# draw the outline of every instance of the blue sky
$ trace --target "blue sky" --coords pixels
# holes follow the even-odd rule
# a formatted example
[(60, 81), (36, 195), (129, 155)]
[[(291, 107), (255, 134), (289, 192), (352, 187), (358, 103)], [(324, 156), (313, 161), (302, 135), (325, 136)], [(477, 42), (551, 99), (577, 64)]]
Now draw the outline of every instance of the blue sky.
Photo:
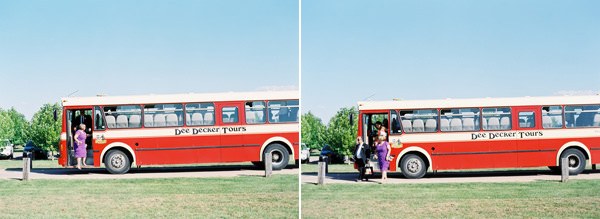
[(326, 122), (340, 107), (355, 106), (356, 102), (372, 96), (372, 100), (462, 98), (483, 97), (543, 96), (570, 93), (600, 93), (600, 1), (430, 1), (368, 1), (346, 0), (302, 0), (302, 112), (311, 111)]
[(298, 70), (298, 1), (267, 0), (249, 1), (244, 0), (192, 1), (60, 1), (0, 1), (0, 107), (5, 109), (13, 106), (29, 118), (43, 103), (58, 102), (63, 97), (77, 90), (76, 96), (147, 94), (181, 93), (196, 92), (251, 91), (255, 90), (297, 88), (299, 83)]

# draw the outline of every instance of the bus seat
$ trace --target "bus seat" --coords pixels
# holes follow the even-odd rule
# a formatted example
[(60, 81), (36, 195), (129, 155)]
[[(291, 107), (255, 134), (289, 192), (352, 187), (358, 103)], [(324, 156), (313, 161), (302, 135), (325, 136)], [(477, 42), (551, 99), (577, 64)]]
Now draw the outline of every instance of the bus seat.
[(550, 116), (544, 115), (542, 117), (542, 122), (543, 128), (551, 128), (552, 126), (552, 120)]
[(462, 131), (463, 129), (463, 127), (462, 120), (458, 118), (454, 118), (450, 120), (450, 130), (453, 131)]
[(591, 124), (595, 127), (599, 127), (600, 125), (600, 113), (596, 113), (593, 118), (593, 124)]
[(177, 123), (179, 122), (176, 114), (166, 114), (166, 125), (169, 126), (176, 126), (180, 125)]
[(446, 118), (441, 118), (440, 121), (440, 130), (443, 131), (450, 131), (450, 129), (449, 120)]
[(109, 129), (110, 128), (116, 128), (116, 121), (114, 116), (110, 115), (106, 115), (106, 123)]
[(500, 121), (499, 117), (489, 117), (487, 125), (487, 130), (499, 130), (500, 128)]
[(279, 110), (279, 114), (278, 112), (279, 118), (279, 122), (285, 122), (289, 121), (288, 108), (286, 107), (281, 107)]
[(405, 119), (401, 120), (401, 123), (403, 128), (406, 133), (410, 133), (413, 132), (412, 124), (410, 120), (406, 120)]
[(500, 120), (500, 128), (503, 129), (510, 129), (511, 125), (510, 124), (510, 118), (508, 117), (502, 117)]
[(425, 131), (424, 124), (423, 120), (421, 119), (415, 119), (413, 122), (413, 132), (423, 132)]
[(264, 111), (260, 110), (262, 111), (256, 111), (255, 114), (256, 119), (259, 123), (263, 123), (265, 122), (264, 117)]
[(194, 126), (198, 125), (202, 125), (203, 123), (203, 117), (201, 113), (193, 113), (191, 117), (191, 125), (195, 125)]
[(230, 121), (231, 123), (230, 118), (228, 114), (223, 114), (222, 117), (222, 121), (225, 123), (229, 123)]
[(130, 127), (128, 125), (128, 120), (126, 115), (118, 115), (116, 119), (116, 124), (117, 128), (126, 128)]
[(161, 127), (166, 126), (166, 119), (164, 114), (155, 114), (154, 117), (154, 127)]
[(474, 131), (475, 129), (475, 125), (474, 118), (463, 118), (462, 120), (463, 126), (463, 130), (466, 131)]
[(149, 114), (145, 114), (144, 117), (144, 126), (147, 127), (152, 127), (154, 126), (154, 122), (153, 115)]
[(430, 119), (432, 118), (428, 119), (427, 119), (425, 123), (425, 131), (428, 132), (435, 132), (437, 128), (437, 121), (434, 119)]
[(214, 125), (214, 114), (212, 112), (208, 112), (204, 114), (204, 120), (203, 124), (206, 125)]
[(487, 118), (483, 117), (482, 120), (482, 128), (483, 130), (487, 130), (488, 128)]
[(141, 123), (141, 116), (139, 115), (131, 115), (129, 119), (129, 127), (131, 128), (135, 128), (140, 127)]
[(246, 111), (246, 123), (250, 124), (254, 124), (257, 123), (256, 118), (256, 114), (252, 111)]

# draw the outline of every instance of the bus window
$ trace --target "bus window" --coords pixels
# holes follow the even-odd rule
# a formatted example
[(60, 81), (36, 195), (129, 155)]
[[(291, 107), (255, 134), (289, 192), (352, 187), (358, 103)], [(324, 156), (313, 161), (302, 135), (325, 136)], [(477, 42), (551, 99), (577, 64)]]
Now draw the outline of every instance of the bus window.
[(542, 108), (542, 124), (543, 128), (562, 128), (563, 124), (563, 120), (562, 107), (560, 106), (545, 106), (543, 107)]
[(391, 125), (390, 134), (396, 134), (401, 133), (400, 121), (397, 114), (396, 110), (391, 110)]
[(568, 122), (571, 118), (573, 122), (566, 124), (568, 128), (585, 127), (600, 127), (600, 105), (585, 105), (583, 106), (565, 106), (565, 116)]
[(269, 101), (268, 106), (269, 118), (269, 122), (272, 123), (298, 122), (299, 104), (299, 100), (287, 100), (285, 101)]
[(266, 122), (265, 117), (266, 111), (266, 107), (264, 101), (253, 101), (251, 102), (246, 102), (245, 107), (245, 114), (246, 118), (245, 119), (247, 124), (263, 124)]
[(476, 131), (480, 130), (479, 117), (480, 119), (480, 113), (478, 108), (459, 108), (455, 109), (442, 109), (440, 115), (440, 130), (444, 132), (451, 131)]
[(94, 109), (94, 130), (104, 130), (105, 128), (105, 123), (103, 115), (102, 117), (102, 112), (100, 108), (101, 107), (95, 106)]
[(104, 109), (106, 124), (109, 128), (137, 128), (141, 127), (141, 107), (138, 105), (123, 105), (119, 106), (107, 106), (103, 107)]
[(438, 114), (437, 110), (433, 109), (428, 109), (424, 110), (400, 110), (401, 123), (403, 128), (406, 133), (414, 133), (433, 132), (437, 132), (437, 122)]
[(236, 123), (240, 120), (238, 118), (239, 116), (238, 111), (238, 107), (223, 107), (222, 110), (222, 122), (225, 123)]
[(522, 128), (531, 128), (535, 127), (535, 112), (531, 111), (528, 111), (524, 112), (519, 112), (519, 127)]
[(186, 117), (186, 125), (191, 126), (210, 125), (214, 125), (214, 103), (190, 103), (185, 105)]
[(483, 130), (510, 130), (512, 126), (511, 123), (511, 109), (507, 107), (503, 108), (482, 108), (482, 124)]
[(150, 104), (144, 106), (144, 127), (166, 127), (183, 126), (183, 116), (182, 104)]

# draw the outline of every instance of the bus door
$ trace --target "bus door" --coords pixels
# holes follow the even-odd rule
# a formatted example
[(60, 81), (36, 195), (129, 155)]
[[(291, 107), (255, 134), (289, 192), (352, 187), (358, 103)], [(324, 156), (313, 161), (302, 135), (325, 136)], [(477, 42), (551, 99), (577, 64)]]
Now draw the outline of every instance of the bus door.
[(240, 121), (244, 118), (244, 103), (240, 102), (223, 102), (216, 105), (218, 109), (217, 114), (217, 123), (221, 129), (220, 135), (221, 161), (224, 162), (231, 162), (247, 160), (246, 157), (246, 149), (248, 149), (243, 140), (243, 133), (245, 132), (245, 128)]
[(363, 141), (372, 147), (375, 147), (376, 142), (378, 135), (378, 127), (384, 127), (386, 131), (388, 139), (389, 137), (389, 114), (386, 110), (381, 112), (369, 112), (363, 113), (361, 121), (362, 125), (362, 135)]
[(92, 127), (93, 122), (92, 115), (92, 108), (78, 108), (76, 109), (71, 109), (67, 110), (67, 122), (69, 129), (67, 132), (67, 150), (68, 154), (67, 159), (67, 163), (70, 165), (76, 165), (77, 161), (74, 149), (75, 147), (73, 138), (80, 125), (83, 124), (87, 127), (85, 127), (86, 138), (85, 142), (86, 146), (86, 165), (94, 165), (93, 152), (93, 143), (92, 138), (93, 134)]
[(551, 154), (540, 149), (540, 145), (539, 136), (541, 136), (539, 130), (542, 128), (541, 111), (539, 107), (529, 106), (531, 107), (515, 107), (513, 115), (513, 123), (517, 131), (517, 137), (518, 167), (539, 166), (548, 158), (545, 154)]

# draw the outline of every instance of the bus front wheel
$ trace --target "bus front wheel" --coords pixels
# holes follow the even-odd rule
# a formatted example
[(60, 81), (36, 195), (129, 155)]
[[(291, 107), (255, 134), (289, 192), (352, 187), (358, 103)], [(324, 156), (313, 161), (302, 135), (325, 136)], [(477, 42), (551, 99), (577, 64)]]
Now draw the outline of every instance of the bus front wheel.
[[(561, 161), (563, 157), (564, 158), (567, 158), (567, 162), (569, 171), (569, 175), (576, 175), (580, 173), (585, 169), (586, 163), (586, 159), (584, 155), (581, 151), (577, 149), (572, 148), (565, 151), (561, 154)], [(563, 164), (561, 162), (560, 166), (562, 167)]]
[(128, 172), (131, 166), (131, 162), (128, 157), (123, 151), (119, 150), (110, 150), (106, 156), (105, 159), (104, 163), (107, 170), (109, 172), (113, 174), (123, 174)]
[(288, 165), (289, 159), (289, 154), (286, 148), (283, 146), (279, 144), (275, 143), (266, 148), (265, 151), (267, 153), (271, 153), (272, 157), (272, 169), (275, 170), (280, 170), (284, 168)]
[(425, 175), (427, 170), (427, 166), (424, 161), (420, 156), (413, 154), (408, 154), (401, 159), (401, 171), (403, 175), (407, 178), (412, 179), (421, 178)]

